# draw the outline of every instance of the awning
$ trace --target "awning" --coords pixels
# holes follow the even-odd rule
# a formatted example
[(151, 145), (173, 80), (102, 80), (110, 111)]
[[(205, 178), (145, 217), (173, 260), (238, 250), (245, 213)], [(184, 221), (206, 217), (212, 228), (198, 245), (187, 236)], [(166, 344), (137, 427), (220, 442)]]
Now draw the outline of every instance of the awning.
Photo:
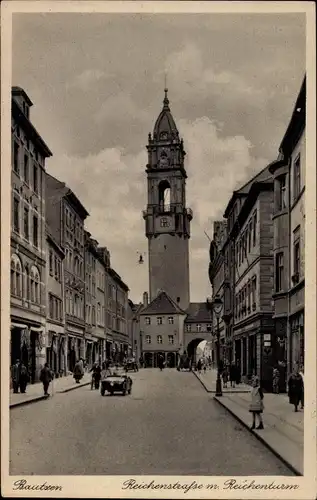
[(44, 327), (45, 326), (37, 327), (30, 326), (30, 330), (37, 332), (39, 332), (43, 331)]
[(28, 328), (28, 326), (24, 324), (15, 323), (11, 323), (11, 327), (10, 327), (11, 329), (15, 328), (26, 329)]

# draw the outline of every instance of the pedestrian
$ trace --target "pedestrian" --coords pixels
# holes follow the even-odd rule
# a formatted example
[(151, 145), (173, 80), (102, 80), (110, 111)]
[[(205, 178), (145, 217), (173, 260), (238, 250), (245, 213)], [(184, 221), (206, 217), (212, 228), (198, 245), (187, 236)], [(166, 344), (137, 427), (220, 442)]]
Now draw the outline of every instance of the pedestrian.
[(103, 362), (102, 365), (100, 374), (101, 388), (101, 395), (104, 396), (105, 394), (105, 382), (107, 377), (111, 375), (109, 368), (107, 363)]
[(197, 370), (199, 374), (201, 374), (202, 364), (201, 360), (199, 358), (197, 365)]
[(236, 365), (235, 366), (235, 380), (237, 385), (239, 385), (241, 382), (241, 371), (240, 362), (238, 358)]
[(19, 392), (20, 376), (20, 361), (18, 358), (15, 363), (12, 365), (11, 370), (11, 376), (12, 380), (13, 390), (14, 393), (18, 393)]
[(206, 363), (204, 360), (203, 368), (204, 374), (206, 374), (206, 370), (207, 366), (206, 367)]
[(91, 385), (91, 389), (92, 391), (94, 387), (95, 371), (97, 363), (95, 362), (94, 362), (92, 367), (90, 371), (91, 372), (92, 372)]
[(222, 376), (223, 380), (223, 384), (224, 388), (227, 388), (228, 376), (228, 367), (226, 366), (223, 371)]
[(279, 370), (277, 366), (275, 366), (275, 367), (273, 370), (273, 393), (275, 394), (279, 394), (279, 390), (280, 374)]
[(73, 375), (76, 382), (77, 383), (79, 383), (84, 374), (83, 365), (81, 360), (79, 360), (75, 365), (74, 369), (74, 373)]
[[(264, 407), (263, 403), (264, 395), (259, 383), (259, 379), (256, 375), (252, 382), (252, 389), (250, 394), (251, 396), (251, 401), (249, 406), (249, 410), (252, 414), (253, 420), (251, 430), (256, 429), (264, 429), (262, 415)], [(257, 416), (260, 424), (255, 428), (256, 421)]]
[(25, 393), (26, 391), (27, 384), (29, 380), (29, 374), (27, 369), (23, 362), (21, 362), (20, 365), (20, 377), (19, 381), (20, 391), (21, 393)]
[(231, 387), (235, 388), (236, 378), (236, 367), (234, 363), (232, 363), (229, 368), (229, 372), (230, 384)]
[(94, 388), (97, 390), (99, 390), (101, 375), (101, 369), (102, 369), (99, 363), (97, 363), (95, 367), (94, 378)]
[(298, 410), (298, 406), (301, 401), (302, 401), (304, 388), (303, 379), (299, 372), (299, 369), (297, 365), (296, 365), (293, 372), (289, 378), (288, 383), (288, 389), (289, 403), (293, 405), (294, 405), (295, 411), (296, 413)]
[(304, 409), (304, 365), (302, 365), (300, 370), (299, 373), (301, 375), (303, 382), (303, 387), (301, 399), (301, 409)]
[(53, 375), (48, 363), (45, 363), (45, 364), (40, 373), (40, 381), (42, 382), (43, 386), (44, 394), (45, 396), (49, 396), (48, 391), (49, 385), (53, 378)]

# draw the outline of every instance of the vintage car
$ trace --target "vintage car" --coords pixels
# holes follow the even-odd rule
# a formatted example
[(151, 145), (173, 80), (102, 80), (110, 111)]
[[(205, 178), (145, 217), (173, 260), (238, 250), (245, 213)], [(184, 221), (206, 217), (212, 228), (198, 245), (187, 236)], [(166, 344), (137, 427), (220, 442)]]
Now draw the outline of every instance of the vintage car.
[(131, 371), (137, 372), (139, 370), (137, 362), (131, 359), (129, 360), (127, 360), (124, 366), (124, 368), (126, 372)]
[(109, 375), (105, 380), (101, 382), (101, 395), (104, 396), (106, 391), (112, 395), (115, 393), (120, 393), (124, 395), (131, 394), (132, 386), (132, 379), (125, 374), (118, 373), (118, 374)]

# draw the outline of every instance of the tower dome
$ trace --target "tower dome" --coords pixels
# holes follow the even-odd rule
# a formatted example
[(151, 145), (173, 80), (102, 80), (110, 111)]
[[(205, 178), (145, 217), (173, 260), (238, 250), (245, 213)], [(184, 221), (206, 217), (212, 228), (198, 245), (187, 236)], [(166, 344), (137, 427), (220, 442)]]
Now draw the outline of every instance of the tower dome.
[(153, 140), (169, 140), (178, 137), (178, 131), (174, 120), (170, 110), (169, 104), (169, 100), (167, 96), (168, 89), (166, 88), (164, 89), (165, 95), (163, 102), (163, 107), (157, 119), (154, 127), (153, 136)]

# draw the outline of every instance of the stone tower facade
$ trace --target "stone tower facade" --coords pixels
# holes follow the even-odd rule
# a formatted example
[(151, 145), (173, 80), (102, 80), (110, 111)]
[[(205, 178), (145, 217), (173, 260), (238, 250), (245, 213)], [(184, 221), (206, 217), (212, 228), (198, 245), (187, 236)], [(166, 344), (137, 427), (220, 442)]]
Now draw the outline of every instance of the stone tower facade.
[(149, 134), (147, 147), (148, 153), (148, 162), (146, 167), (148, 190), (148, 200), (147, 207), (143, 214), (145, 221), (145, 232), (148, 239), (149, 265), (149, 280), (150, 302), (163, 290), (185, 311), (189, 305), (189, 252), (190, 222), (193, 216), (191, 209), (186, 208), (186, 180), (187, 176), (184, 165), (185, 152), (183, 144), (170, 110), (166, 88), (163, 108), (157, 119), (154, 127), (153, 136)]

